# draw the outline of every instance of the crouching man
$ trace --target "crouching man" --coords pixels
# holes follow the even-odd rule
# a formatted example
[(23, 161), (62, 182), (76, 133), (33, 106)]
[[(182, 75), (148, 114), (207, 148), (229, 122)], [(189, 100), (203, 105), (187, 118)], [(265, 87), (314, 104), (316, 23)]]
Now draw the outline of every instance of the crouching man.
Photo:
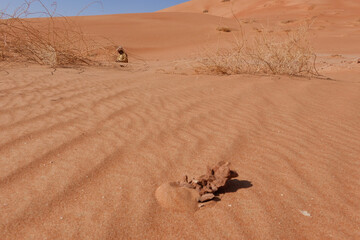
[(127, 63), (128, 63), (128, 56), (126, 52), (125, 52), (123, 47), (120, 46), (117, 50), (118, 54), (119, 52), (119, 57), (118, 55), (116, 62)]

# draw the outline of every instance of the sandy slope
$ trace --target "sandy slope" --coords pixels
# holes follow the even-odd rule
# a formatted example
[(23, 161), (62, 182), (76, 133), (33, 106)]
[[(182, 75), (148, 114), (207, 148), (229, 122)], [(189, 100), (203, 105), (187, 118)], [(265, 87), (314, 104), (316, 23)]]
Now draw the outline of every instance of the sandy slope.
[[(300, 25), (307, 21), (312, 23), (312, 27), (310, 33), (311, 39), (317, 52), (339, 54), (347, 53), (348, 54), (360, 53), (360, 44), (358, 44), (360, 37), (360, 1), (347, 0), (343, 1), (339, 0), (290, 0), (285, 1), (277, 0), (256, 0), (252, 1), (244, 0), (233, 0), (224, 2), (220, 0), (193, 0), (159, 11), (162, 12), (169, 12), (179, 14), (179, 12), (186, 13), (197, 13), (200, 15), (218, 16), (222, 18), (220, 24), (218, 19), (218, 26), (228, 26), (232, 28), (238, 28), (235, 20), (231, 21), (227, 18), (233, 18), (236, 16), (246, 31), (246, 35), (252, 35), (252, 30), (259, 28), (279, 28), (288, 30)], [(203, 12), (206, 8), (209, 12), (205, 14)]]
[(162, 12), (186, 12), (203, 13), (206, 9), (208, 14), (225, 17), (235, 17), (233, 16), (242, 17), (248, 16), (255, 17), (272, 17), (276, 16), (280, 17), (285, 15), (288, 16), (306, 16), (319, 14), (333, 16), (342, 16), (357, 15), (360, 8), (360, 4), (358, 1), (348, 0), (271, 0), (255, 0), (251, 1), (245, 0), (192, 0), (160, 11)]
[[(0, 239), (243, 239), (359, 239), (360, 223), (360, 165), (360, 65), (354, 62), (360, 54), (357, 25), (344, 25), (350, 18), (346, 17), (324, 23), (326, 28), (316, 30), (315, 46), (321, 57), (321, 71), (333, 80), (251, 75), (227, 76), (192, 75), (186, 68), (182, 74), (164, 74), (174, 59), (188, 58), (206, 43), (216, 45), (219, 35), (215, 29), (219, 22), (219, 17), (193, 13), (155, 13), (88, 17), (77, 19), (87, 32), (110, 37), (130, 50), (131, 64), (127, 68), (113, 69), (87, 68), (83, 70), (69, 69), (52, 69), (34, 66), (12, 66), (0, 72)], [(175, 212), (162, 208), (156, 200), (154, 193), (162, 183), (181, 179), (183, 175), (197, 176), (203, 173), (207, 166), (222, 160), (230, 161), (239, 174), (238, 178), (230, 183), (220, 196), (221, 200), (195, 212)], [(226, 24), (233, 25), (233, 20), (224, 20)], [(232, 37), (222, 34), (225, 40)], [(340, 36), (342, 41), (335, 40)]]
[[(137, 59), (157, 60), (166, 59), (177, 59), (187, 57), (202, 48), (204, 44), (211, 45), (215, 43), (219, 37), (219, 32), (215, 30), (219, 24), (219, 18), (215, 16), (190, 13), (146, 13), (142, 14), (129, 14), (102, 16), (98, 16), (75, 18), (75, 21), (88, 33), (110, 39), (115, 44), (121, 45), (126, 47), (127, 51)], [(236, 28), (236, 23), (230, 19), (225, 19), (224, 23)], [(231, 36), (223, 36), (227, 38), (231, 40)]]

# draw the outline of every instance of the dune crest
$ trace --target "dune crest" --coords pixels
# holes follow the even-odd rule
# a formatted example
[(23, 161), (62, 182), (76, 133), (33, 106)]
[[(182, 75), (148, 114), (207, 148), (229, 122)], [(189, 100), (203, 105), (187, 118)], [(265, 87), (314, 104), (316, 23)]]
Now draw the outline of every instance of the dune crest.
[(360, 4), (358, 1), (346, 0), (342, 1), (332, 0), (289, 0), (285, 1), (275, 0), (255, 0), (251, 1), (243, 0), (231, 0), (227, 1), (221, 0), (192, 0), (190, 1), (161, 10), (160, 12), (180, 12), (203, 13), (209, 14), (222, 17), (250, 17), (282, 16), (287, 16), (291, 15), (296, 18), (300, 16), (313, 16), (321, 14), (326, 15), (336, 16), (340, 14), (343, 16), (357, 15), (360, 9)]

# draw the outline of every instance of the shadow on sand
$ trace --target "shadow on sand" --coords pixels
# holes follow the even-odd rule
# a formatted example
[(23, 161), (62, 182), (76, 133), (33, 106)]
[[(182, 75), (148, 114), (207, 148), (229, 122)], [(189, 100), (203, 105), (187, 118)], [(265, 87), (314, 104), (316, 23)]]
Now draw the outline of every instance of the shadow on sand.
[(243, 189), (252, 187), (254, 185), (249, 181), (245, 180), (231, 179), (232, 180), (228, 180), (228, 181), (224, 187), (219, 188), (219, 189), (215, 194), (216, 197), (212, 200), (219, 201), (221, 201), (220, 195), (228, 193), (232, 193), (236, 192), (240, 189)]

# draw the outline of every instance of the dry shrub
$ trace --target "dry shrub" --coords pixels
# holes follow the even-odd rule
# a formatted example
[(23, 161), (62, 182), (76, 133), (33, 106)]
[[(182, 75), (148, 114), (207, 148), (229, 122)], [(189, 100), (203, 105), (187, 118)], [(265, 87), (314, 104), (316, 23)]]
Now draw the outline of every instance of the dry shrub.
[(288, 20), (284, 20), (280, 22), (283, 24), (287, 24), (295, 22), (297, 20), (290, 19)]
[(240, 36), (234, 35), (234, 40), (233, 47), (227, 48), (219, 48), (214, 51), (209, 51), (205, 56), (200, 59), (200, 66), (196, 66), (196, 71), (200, 73), (223, 74), (281, 74), (299, 76), (317, 76), (319, 75), (316, 69), (315, 64), (316, 56), (313, 51), (307, 38), (307, 34), (310, 25), (306, 24), (286, 33), (279, 31), (275, 31), (263, 28), (259, 31), (255, 32), (251, 39), (247, 39), (240, 25)]
[[(39, 64), (52, 66), (87, 65), (97, 64), (95, 57), (94, 50), (98, 48), (96, 43), (88, 39), (78, 26), (68, 18), (56, 15), (56, 5), (52, 11), (47, 8), (41, 0), (26, 0), (20, 7), (16, 9), (14, 13), (10, 14), (3, 10), (0, 11), (0, 61), (19, 61), (30, 62)], [(42, 12), (31, 12), (31, 8), (33, 4), (37, 4), (41, 6), (43, 10)], [(41, 16), (42, 18), (31, 19), (32, 16)]]
[(231, 32), (231, 29), (227, 27), (217, 27), (216, 31), (217, 30), (218, 31), (227, 32)]

